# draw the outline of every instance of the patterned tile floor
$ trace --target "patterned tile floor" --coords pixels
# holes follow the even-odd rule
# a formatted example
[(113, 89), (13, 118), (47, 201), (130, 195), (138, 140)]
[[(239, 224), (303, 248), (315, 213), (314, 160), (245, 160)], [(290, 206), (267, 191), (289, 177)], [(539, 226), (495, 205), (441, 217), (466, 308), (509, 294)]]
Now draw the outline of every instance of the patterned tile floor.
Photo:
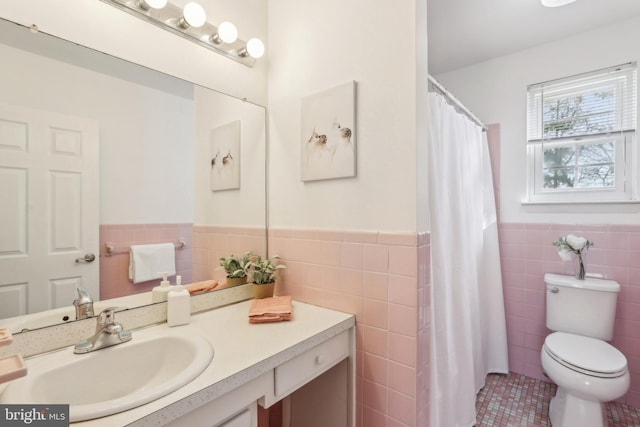
[[(555, 395), (556, 385), (517, 374), (511, 373), (507, 375), (489, 375), (483, 390), (478, 394), (476, 408), (478, 422), (477, 427), (552, 427), (548, 418), (549, 401)], [(607, 413), (610, 427), (640, 427), (640, 410), (615, 402), (607, 404)]]

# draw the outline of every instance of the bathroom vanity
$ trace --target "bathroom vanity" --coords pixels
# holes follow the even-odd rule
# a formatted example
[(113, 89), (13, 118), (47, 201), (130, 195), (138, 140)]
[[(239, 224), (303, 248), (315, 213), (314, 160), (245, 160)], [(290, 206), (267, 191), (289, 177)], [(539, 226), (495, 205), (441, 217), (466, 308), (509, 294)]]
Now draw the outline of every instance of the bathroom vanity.
[[(351, 427), (355, 425), (355, 318), (351, 315), (295, 301), (293, 303), (293, 320), (284, 322), (255, 324), (248, 323), (249, 301), (244, 301), (192, 316), (191, 324), (172, 328), (165, 323), (133, 330), (133, 341), (97, 351), (107, 355), (109, 351), (140, 341), (166, 336), (198, 336), (208, 340), (215, 353), (209, 365), (194, 379), (175, 391), (141, 406), (111, 415), (71, 424), (75, 426), (107, 427), (131, 425), (136, 426), (150, 426), (167, 425), (174, 426), (199, 425), (233, 427), (257, 427), (257, 405), (267, 408), (286, 397), (284, 418), (293, 426), (340, 426)], [(27, 367), (48, 361), (86, 357), (86, 355), (74, 355), (72, 346), (27, 359)], [(12, 392), (10, 384), (2, 394)]]

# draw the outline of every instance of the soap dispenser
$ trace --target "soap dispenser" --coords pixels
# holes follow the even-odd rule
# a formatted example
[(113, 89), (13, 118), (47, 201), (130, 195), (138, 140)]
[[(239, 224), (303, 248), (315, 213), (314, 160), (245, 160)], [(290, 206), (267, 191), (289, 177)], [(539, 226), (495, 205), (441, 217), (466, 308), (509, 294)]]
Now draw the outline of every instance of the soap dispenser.
[(163, 272), (162, 275), (163, 278), (159, 286), (154, 287), (152, 290), (152, 303), (167, 301), (168, 293), (173, 288), (170, 284), (167, 277), (168, 277), (166, 272)]
[(170, 292), (168, 293), (167, 322), (169, 326), (176, 326), (190, 323), (191, 312), (190, 297), (190, 292), (181, 285), (181, 276), (176, 276), (176, 286), (172, 286)]

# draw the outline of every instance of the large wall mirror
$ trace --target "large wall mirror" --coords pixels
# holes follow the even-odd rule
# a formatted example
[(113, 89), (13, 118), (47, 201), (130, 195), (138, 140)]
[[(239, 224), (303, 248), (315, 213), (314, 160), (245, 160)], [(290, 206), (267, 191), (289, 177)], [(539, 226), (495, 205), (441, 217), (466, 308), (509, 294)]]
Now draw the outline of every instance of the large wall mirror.
[(75, 319), (73, 303), (79, 286), (86, 288), (96, 303), (96, 311), (111, 304), (129, 308), (151, 303), (148, 293), (158, 280), (133, 283), (128, 276), (128, 249), (132, 244), (176, 243), (176, 271), (185, 283), (222, 277), (215, 270), (219, 254), (251, 250), (266, 255), (266, 147), (265, 108), (158, 72), (10, 22), (0, 20), (0, 168), (0, 326), (23, 318), (38, 319), (36, 323), (11, 327), (16, 332)]

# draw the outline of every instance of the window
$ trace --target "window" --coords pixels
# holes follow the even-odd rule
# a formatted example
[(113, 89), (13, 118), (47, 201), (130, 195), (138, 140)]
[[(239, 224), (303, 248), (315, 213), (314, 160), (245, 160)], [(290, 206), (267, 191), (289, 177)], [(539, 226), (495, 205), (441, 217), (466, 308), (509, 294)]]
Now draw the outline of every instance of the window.
[(632, 63), (571, 77), (528, 86), (528, 151), (529, 173), (528, 196), (530, 202), (582, 202), (623, 201), (635, 199), (634, 188), (636, 161), (635, 135), (637, 115), (636, 98), (636, 64)]

